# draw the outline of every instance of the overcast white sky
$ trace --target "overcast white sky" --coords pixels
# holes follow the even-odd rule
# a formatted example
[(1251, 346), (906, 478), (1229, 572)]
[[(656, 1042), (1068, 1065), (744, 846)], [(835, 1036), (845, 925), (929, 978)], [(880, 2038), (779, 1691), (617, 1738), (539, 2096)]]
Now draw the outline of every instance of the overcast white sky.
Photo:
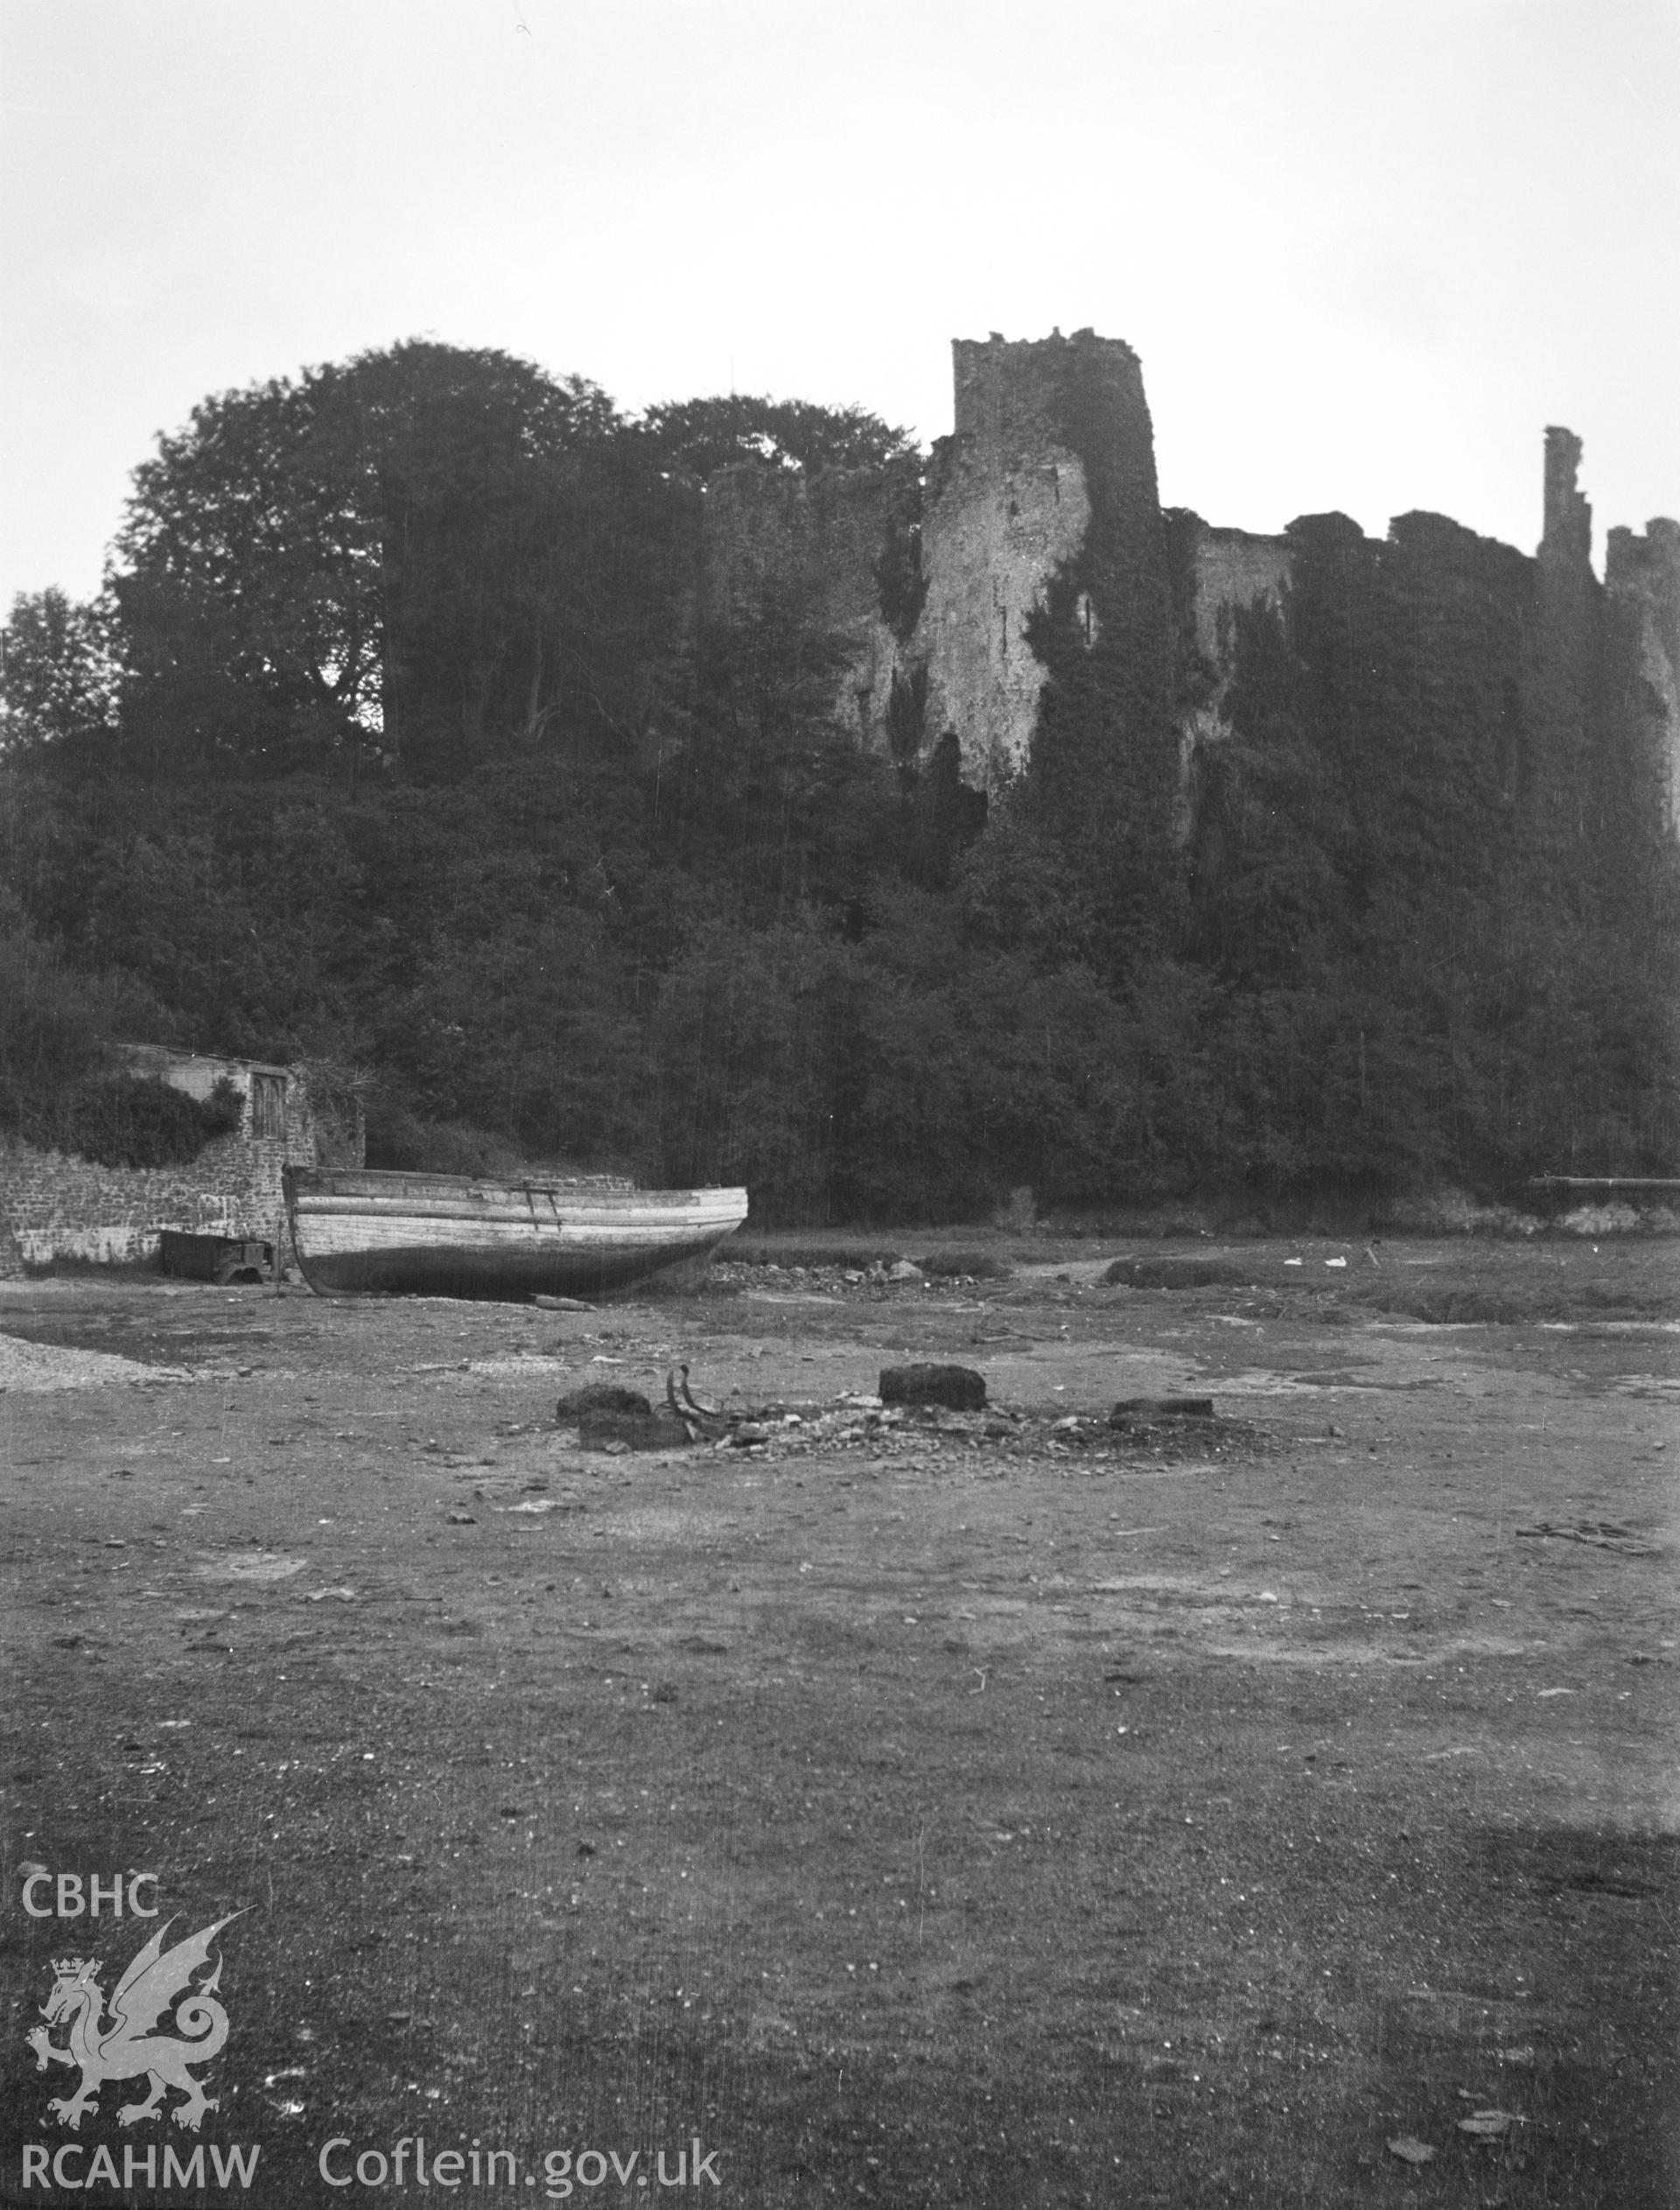
[(1680, 0), (0, 0), (4, 194), (0, 589), (94, 589), (133, 467), (200, 396), (415, 334), (506, 349), (599, 382), (624, 405), (730, 389), (863, 403), (931, 438), (950, 428), (949, 338), (1093, 326), (1141, 352), (1165, 500), (1256, 530), (1336, 506), (1379, 532), (1393, 513), (1426, 506), (1526, 547), (1538, 536), (1542, 425), (1562, 421), (1581, 433), (1598, 528), (1680, 508)]

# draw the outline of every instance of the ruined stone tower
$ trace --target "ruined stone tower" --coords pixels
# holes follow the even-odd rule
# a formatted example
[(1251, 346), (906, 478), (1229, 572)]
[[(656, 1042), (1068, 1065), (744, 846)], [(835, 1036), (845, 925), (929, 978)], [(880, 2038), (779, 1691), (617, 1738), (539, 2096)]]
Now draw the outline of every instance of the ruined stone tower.
[(1046, 610), (1052, 579), (1077, 573), (1098, 520), (1108, 556), (1078, 587), (1068, 617), (1087, 649), (1133, 628), (1146, 602), (1154, 625), (1162, 555), (1152, 438), (1138, 358), (1130, 347), (1088, 330), (1036, 341), (954, 340), (955, 431), (936, 443), (923, 472), (913, 463), (804, 480), (752, 464), (726, 469), (707, 487), (702, 605), (709, 617), (727, 619), (773, 587), (795, 586), (850, 648), (838, 710), (872, 744), (909, 759), (955, 735), (965, 781), (994, 789), (1021, 770), (1030, 753), (1047, 669), (1027, 639), (1028, 625)]
[(1106, 626), (1125, 625), (1128, 609), (1103, 593), (1096, 576), (1079, 575), (1096, 513), (1124, 543), (1131, 568), (1158, 565), (1159, 518), (1152, 431), (1138, 358), (1129, 346), (1086, 331), (1034, 342), (1009, 343), (994, 333), (986, 341), (955, 341), (955, 431), (934, 447), (927, 481), (921, 547), (927, 592), (920, 620), (903, 657), (926, 670), (925, 732), (932, 738), (956, 732), (967, 779), (993, 788), (1020, 770), (1030, 753), (1047, 669), (1027, 639), (1028, 622), (1046, 610), (1051, 581), (1065, 572), (1078, 575), (1071, 616), (1082, 646), (1095, 648)]

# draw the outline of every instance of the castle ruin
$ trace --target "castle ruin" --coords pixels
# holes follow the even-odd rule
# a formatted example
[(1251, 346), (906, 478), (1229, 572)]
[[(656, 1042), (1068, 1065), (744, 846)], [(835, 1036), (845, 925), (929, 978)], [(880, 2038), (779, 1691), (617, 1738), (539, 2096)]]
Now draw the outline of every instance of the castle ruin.
[(1680, 835), (1680, 523), (1659, 517), (1642, 534), (1612, 529), (1602, 585), (1590, 568), (1592, 511), (1576, 485), (1581, 442), (1565, 429), (1546, 430), (1543, 537), (1531, 560), (1431, 515), (1403, 516), (1376, 545), (1343, 517), (1311, 517), (1277, 537), (1220, 527), (1160, 508), (1141, 363), (1130, 347), (1086, 330), (1034, 341), (954, 340), (955, 428), (926, 459), (808, 476), (755, 463), (734, 465), (710, 481), (704, 499), (700, 596), (703, 620), (738, 621), (774, 590), (789, 591), (846, 649), (836, 711), (864, 743), (910, 764), (954, 738), (964, 781), (995, 795), (1032, 761), (1058, 621), (1076, 647), (1134, 669), (1141, 691), (1161, 691), (1160, 655), (1177, 661), (1172, 708), (1178, 723), (1181, 803), (1200, 748), (1222, 740), (1236, 616), (1263, 604), (1286, 607), (1305, 531), (1333, 521), (1367, 555), (1413, 560), (1450, 543), (1458, 573), (1486, 569), (1489, 595), (1517, 593), (1523, 608), (1510, 667), (1512, 757), (1499, 772), (1566, 814), (1586, 804), (1583, 779), (1634, 773), (1626, 758), (1606, 761), (1602, 702), (1620, 696), (1667, 834)]

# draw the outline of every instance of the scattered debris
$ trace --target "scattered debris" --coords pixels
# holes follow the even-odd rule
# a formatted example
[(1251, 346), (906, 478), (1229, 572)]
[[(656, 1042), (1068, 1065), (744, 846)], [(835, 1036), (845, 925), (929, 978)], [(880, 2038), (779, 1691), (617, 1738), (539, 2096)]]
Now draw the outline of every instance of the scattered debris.
[(1390, 2138), (1386, 2144), (1390, 2153), (1413, 2165), (1422, 2165), (1434, 2160), (1437, 2153), (1434, 2148), (1411, 2136), (1404, 2135)]
[(199, 1578), (242, 1582), (266, 1582), (287, 1578), (304, 1569), (304, 1560), (258, 1551), (248, 1554), (207, 1560), (195, 1565), (194, 1570)]
[(718, 1407), (704, 1404), (694, 1396), (689, 1380), (690, 1367), (682, 1361), (668, 1371), (666, 1385), (667, 1404), (691, 1441), (706, 1440), (715, 1442), (729, 1440), (732, 1430), (744, 1415), (732, 1415)]
[[(770, 1288), (820, 1293), (826, 1298), (857, 1298), (877, 1301), (891, 1299), (906, 1287), (918, 1288), (925, 1295), (967, 1299), (977, 1285), (1008, 1280), (1014, 1270), (1007, 1259), (978, 1248), (962, 1248), (914, 1256), (836, 1252), (823, 1262), (781, 1264), (762, 1257), (717, 1257), (711, 1263), (707, 1287), (712, 1294), (754, 1293)], [(914, 1267), (915, 1273), (893, 1274), (897, 1266)]]
[(1545, 1520), (1515, 1528), (1516, 1536), (1571, 1540), (1630, 1555), (1661, 1555), (1660, 1547), (1642, 1540), (1630, 1529), (1611, 1521), (1582, 1519), (1565, 1525)]
[(884, 1405), (934, 1405), (958, 1411), (976, 1411), (984, 1407), (987, 1399), (986, 1381), (977, 1371), (958, 1365), (918, 1364), (883, 1369), (879, 1381), (879, 1395)]
[(694, 1396), (689, 1380), (689, 1365), (681, 1362), (668, 1372), (666, 1391), (668, 1407), (690, 1442), (708, 1441), (718, 1446), (746, 1448), (768, 1443), (778, 1428), (802, 1428), (803, 1416), (769, 1407), (734, 1412), (704, 1403)]
[[(717, 1405), (695, 1394), (686, 1362), (668, 1370), (664, 1405), (655, 1411), (640, 1392), (594, 1383), (557, 1400), (555, 1415), (560, 1425), (577, 1425), (584, 1447), (614, 1450), (681, 1449), (686, 1443), (766, 1450), (775, 1458), (854, 1447), (893, 1457), (944, 1446), (984, 1449), (989, 1458), (1040, 1452), (1096, 1458), (1208, 1459), (1269, 1454), (1276, 1440), (1255, 1424), (1216, 1414), (1212, 1399), (1134, 1400), (1116, 1409), (1126, 1417), (1002, 1407), (988, 1403), (984, 1375), (959, 1365), (924, 1365), (883, 1370), (880, 1395), (848, 1391), (822, 1402)], [(1164, 1408), (1157, 1425), (1135, 1407)]]
[(1116, 1401), (1110, 1415), (1110, 1425), (1121, 1428), (1134, 1422), (1150, 1423), (1161, 1419), (1213, 1419), (1215, 1412), (1212, 1397), (1167, 1397), (1158, 1398), (1136, 1398)]
[(156, 1365), (107, 1352), (36, 1343), (6, 1334), (0, 1334), (0, 1392), (34, 1393), (91, 1388), (120, 1384), (140, 1386), (161, 1383), (186, 1383), (195, 1378), (187, 1367)]
[(1528, 2122), (1520, 2114), (1508, 2113), (1495, 2108), (1485, 2108), (1478, 2110), (1457, 2122), (1457, 2129), (1482, 2140), (1498, 2139), (1508, 2134), (1512, 2125)]
[(684, 1428), (675, 1424), (648, 1408), (640, 1411), (604, 1409), (584, 1414), (578, 1421), (580, 1446), (585, 1449), (608, 1451), (617, 1455), (627, 1450), (664, 1451), (683, 1448), (691, 1439)]

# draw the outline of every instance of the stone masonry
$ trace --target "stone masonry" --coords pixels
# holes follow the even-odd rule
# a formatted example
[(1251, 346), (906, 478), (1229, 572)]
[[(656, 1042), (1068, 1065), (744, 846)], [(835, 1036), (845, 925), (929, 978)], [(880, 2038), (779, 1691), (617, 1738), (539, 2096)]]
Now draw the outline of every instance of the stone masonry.
[(1680, 836), (1680, 522), (1654, 517), (1642, 536), (1623, 527), (1610, 530), (1606, 543), (1606, 587), (1612, 602), (1625, 612), (1634, 629), (1642, 692), (1639, 704), (1657, 756), (1669, 833)]
[(312, 1110), (306, 1078), (299, 1070), (176, 1052), (152, 1046), (130, 1046), (123, 1055), (133, 1072), (160, 1080), (203, 1101), (221, 1077), (229, 1077), (245, 1100), (241, 1129), (213, 1140), (189, 1163), (145, 1168), (113, 1167), (0, 1139), (0, 1272), (67, 1259), (108, 1262), (153, 1262), (164, 1229), (269, 1241), (281, 1260), (290, 1253), (280, 1175), (286, 1164), (360, 1163), (358, 1135)]

